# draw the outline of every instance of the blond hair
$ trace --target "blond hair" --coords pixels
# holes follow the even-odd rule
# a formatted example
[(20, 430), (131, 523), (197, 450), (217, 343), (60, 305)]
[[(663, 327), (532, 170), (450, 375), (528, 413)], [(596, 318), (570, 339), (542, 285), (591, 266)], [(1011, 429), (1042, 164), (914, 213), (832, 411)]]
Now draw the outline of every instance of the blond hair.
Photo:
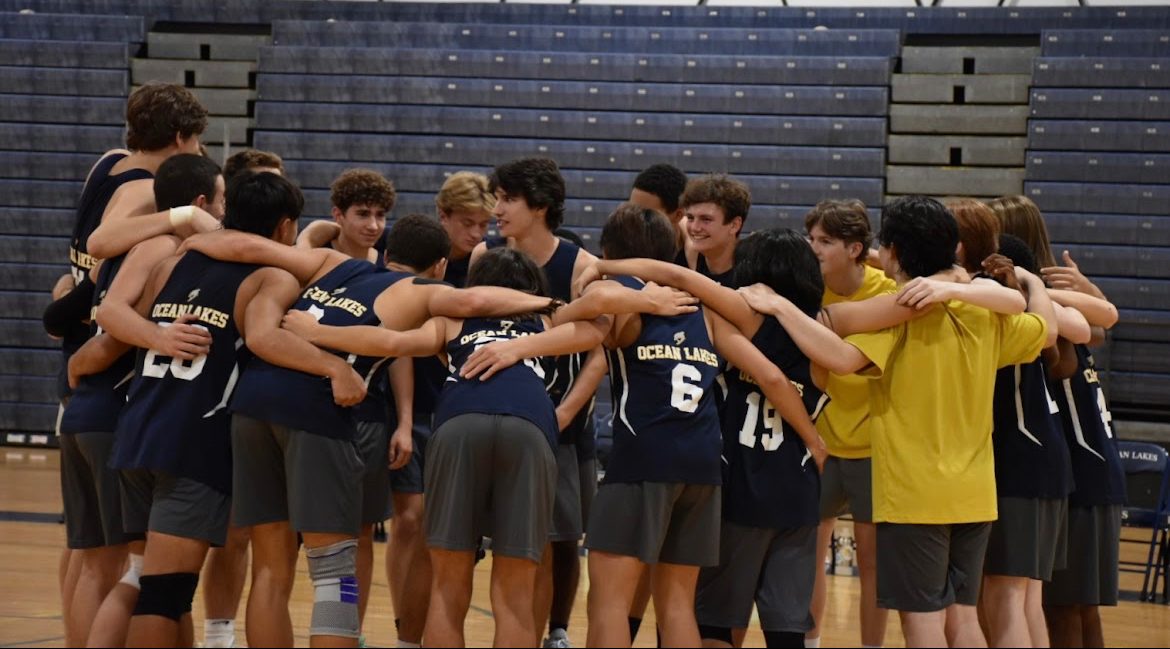
[(485, 212), (489, 213), (493, 211), (496, 205), (496, 198), (493, 192), (489, 191), (489, 182), (487, 176), (469, 171), (462, 171), (454, 174), (445, 181), (435, 199), (435, 203), (438, 210), (448, 215), (457, 211)]

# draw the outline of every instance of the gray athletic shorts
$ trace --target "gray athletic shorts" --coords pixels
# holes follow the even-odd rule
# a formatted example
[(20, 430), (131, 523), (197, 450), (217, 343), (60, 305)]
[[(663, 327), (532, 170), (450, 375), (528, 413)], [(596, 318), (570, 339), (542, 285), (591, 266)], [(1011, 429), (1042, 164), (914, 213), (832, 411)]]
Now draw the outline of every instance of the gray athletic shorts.
[(835, 518), (849, 512), (855, 522), (869, 523), (873, 521), (872, 506), (872, 458), (850, 459), (831, 456), (827, 458), (821, 478), (820, 513), (822, 519)]
[(413, 448), (411, 458), (405, 466), (390, 472), (390, 486), (392, 491), (396, 493), (416, 493), (420, 494), (424, 492), (424, 470), (427, 446), (432, 436), (431, 422), (433, 415), (416, 413), (412, 429), (412, 436)]
[(126, 531), (144, 535), (147, 531), (204, 541), (214, 546), (221, 546), (225, 543), (231, 508), (231, 496), (193, 479), (175, 476), (165, 472), (146, 469), (121, 470), (122, 498)]
[(1047, 581), (1051, 579), (1054, 567), (1064, 563), (1067, 538), (1068, 499), (1047, 499), (1000, 497), (998, 501), (998, 520), (993, 522), (988, 544), (984, 568), (984, 574), (1018, 577)]
[(580, 479), (580, 467), (577, 457), (577, 448), (573, 443), (559, 444), (555, 452), (557, 467), (557, 481), (552, 523), (549, 537), (549, 541), (579, 541), (584, 533), (584, 520), (582, 514), (582, 493)]
[(232, 423), (233, 475), (233, 524), (242, 527), (286, 521), (298, 532), (334, 533), (357, 536), (361, 527), (362, 489), (365, 467), (354, 441), (326, 437), (235, 414)]
[(546, 436), (534, 423), (520, 417), (472, 413), (453, 417), (435, 430), (429, 444), (425, 468), (427, 546), (454, 551), (475, 551), (481, 536), (492, 537), (492, 551), (503, 556), (540, 561), (548, 541), (557, 479), (556, 460)]
[(584, 523), (588, 521), (592, 508), (592, 504), (597, 492), (598, 486), (597, 459), (593, 458), (578, 462), (578, 467), (579, 475), (581, 510), (581, 518)]
[(1066, 568), (1054, 570), (1050, 581), (1044, 584), (1043, 597), (1045, 606), (1116, 606), (1118, 602), (1118, 571), (1121, 505), (1107, 505), (1084, 507), (1070, 505), (1068, 511), (1068, 543)]
[(991, 522), (930, 525), (882, 523), (877, 524), (877, 604), (882, 608), (910, 612), (930, 612), (942, 610), (954, 603), (973, 606), (977, 604), (986, 549), (991, 528)]
[(815, 627), (810, 608), (816, 573), (816, 548), (817, 526), (780, 530), (742, 526), (724, 520), (721, 529), (718, 567), (701, 569), (698, 581), (695, 612), (698, 625), (726, 628), (746, 628), (750, 622), (753, 603), (758, 611), (763, 631), (803, 633)]
[(390, 471), (388, 466), (389, 428), (384, 422), (357, 422), (357, 434), (356, 443), (365, 468), (362, 484), (361, 524), (370, 525), (384, 521), (393, 515), (393, 507), (390, 496)]
[(705, 567), (719, 565), (719, 534), (721, 519), (721, 498), (719, 486), (676, 483), (603, 483), (597, 493), (589, 521), (585, 545), (587, 549), (634, 557), (647, 564), (665, 563)]
[(108, 461), (114, 441), (114, 433), (89, 432), (58, 436), (61, 455), (60, 476), (67, 536), (67, 547), (73, 549), (87, 549), (124, 544), (133, 540), (140, 540), (142, 536), (125, 533), (118, 470), (109, 468)]

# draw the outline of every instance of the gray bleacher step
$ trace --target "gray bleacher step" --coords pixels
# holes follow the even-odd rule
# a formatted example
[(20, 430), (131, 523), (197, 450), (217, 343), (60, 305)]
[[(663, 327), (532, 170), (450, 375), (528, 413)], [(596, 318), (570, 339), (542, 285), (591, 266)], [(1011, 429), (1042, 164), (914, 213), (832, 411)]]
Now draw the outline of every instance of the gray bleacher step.
[(972, 70), (971, 74), (1016, 74), (1031, 75), (1033, 60), (1040, 52), (1039, 48), (961, 47), (904, 46), (901, 53), (903, 73), (946, 74), (964, 74), (966, 69)]
[(891, 101), (898, 103), (927, 103), (944, 104), (957, 103), (980, 104), (1010, 104), (1027, 102), (1030, 78), (1027, 74), (997, 74), (975, 75), (949, 74), (894, 74), (891, 80)]
[(251, 76), (256, 70), (257, 65), (255, 61), (239, 61), (172, 59), (153, 59), (135, 58), (131, 60), (131, 83), (138, 85), (151, 81), (158, 81), (183, 85), (187, 85), (189, 73), (193, 78), (193, 85), (199, 87), (224, 88), (246, 88), (250, 86)]
[(272, 44), (271, 35), (257, 35), (150, 32), (147, 36), (147, 50), (151, 58), (193, 59), (204, 59), (203, 52), (205, 46), (208, 51), (208, 59), (230, 61), (256, 61), (259, 48)]
[(1026, 105), (995, 106), (979, 105), (923, 105), (895, 104), (890, 107), (890, 133), (982, 134), (1021, 135), (1027, 133), (1028, 109)]
[(952, 149), (958, 149), (960, 164), (975, 166), (1022, 166), (1025, 162), (1026, 137), (999, 137), (955, 136), (943, 137), (924, 135), (890, 135), (888, 143), (889, 162), (893, 164), (924, 164), (947, 165), (953, 160)]
[(982, 195), (1010, 195), (1019, 194), (1022, 190), (1025, 171), (1021, 168), (995, 168), (941, 167), (890, 165), (887, 168), (887, 192), (894, 194), (961, 195), (968, 195), (975, 187)]
[[(256, 99), (256, 94), (254, 90), (239, 88), (208, 88), (193, 87), (188, 88), (198, 99), (208, 111), (210, 115), (219, 116), (240, 116), (247, 117), (249, 102)], [(135, 90), (140, 86), (134, 86), (131, 90)]]

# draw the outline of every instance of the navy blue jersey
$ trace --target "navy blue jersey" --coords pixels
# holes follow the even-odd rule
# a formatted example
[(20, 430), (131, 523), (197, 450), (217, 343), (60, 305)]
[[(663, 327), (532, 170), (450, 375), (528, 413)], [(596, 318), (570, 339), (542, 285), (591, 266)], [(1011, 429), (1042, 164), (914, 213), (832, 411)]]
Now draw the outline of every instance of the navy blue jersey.
[[(90, 174), (77, 204), (75, 215), (75, 222), (69, 250), (70, 269), (76, 283), (80, 283), (98, 261), (88, 254), (87, 242), (90, 235), (99, 226), (109, 201), (117, 189), (127, 182), (154, 177), (151, 173), (142, 169), (131, 169), (115, 175), (110, 175), (110, 170), (127, 156), (123, 154), (111, 154), (99, 161)], [(67, 367), (70, 357), (88, 340), (89, 336), (81, 335), (80, 330), (64, 337), (62, 341), (63, 361), (58, 378), (58, 397), (63, 399), (71, 393), (67, 380)]]
[(436, 405), (434, 423), (435, 429), (456, 416), (472, 413), (509, 415), (527, 419), (544, 432), (551, 446), (556, 447), (558, 430), (554, 406), (547, 393), (547, 381), (550, 376), (550, 363), (544, 359), (528, 359), (493, 375), (489, 380), (482, 381), (478, 378), (464, 379), (459, 376), (459, 371), (476, 348), (491, 343), (539, 333), (545, 330), (543, 322), (534, 316), (512, 319), (468, 319), (463, 322), (459, 335), (447, 343), (449, 375)]
[(413, 412), (417, 415), (428, 416), (434, 412), (438, 398), (448, 375), (448, 369), (438, 357), (421, 357), (413, 359), (415, 376), (414, 389)]
[(457, 288), (464, 288), (466, 285), (470, 262), (470, 254), (460, 259), (448, 259), (445, 275), (443, 279), (445, 282)]
[[(551, 296), (567, 302), (572, 299), (573, 271), (580, 248), (576, 245), (564, 239), (558, 239), (558, 246), (549, 260), (542, 268), (548, 281)], [(586, 354), (572, 354), (556, 358), (555, 375), (552, 380), (549, 392), (554, 404), (558, 404), (571, 389), (582, 368)], [(566, 444), (575, 443), (583, 431), (593, 408), (592, 398), (559, 436), (559, 443)], [(502, 237), (492, 237), (484, 241), (489, 249), (506, 245), (506, 239)]]
[[(104, 371), (82, 377), (63, 413), (60, 429), (62, 433), (101, 432), (114, 433), (120, 412), (125, 404), (135, 366), (135, 352), (129, 350), (117, 359)], [(95, 286), (93, 304), (90, 316), (91, 335), (96, 336), (102, 332), (94, 317), (126, 256), (122, 256), (104, 261), (101, 265)]]
[[(613, 446), (608, 462), (605, 481), (617, 483), (649, 482), (678, 482), (692, 484), (721, 484), (720, 452), (722, 444), (718, 413), (713, 396), (720, 363), (709, 335), (702, 311), (671, 317), (641, 315), (642, 329), (637, 339), (629, 346), (608, 351), (613, 401), (616, 410), (613, 420)], [(611, 278), (629, 288), (641, 290), (645, 283), (635, 278), (620, 276)]]
[(1069, 505), (1090, 506), (1110, 504), (1123, 504), (1125, 500), (1125, 477), (1111, 425), (1111, 418), (1095, 367), (1094, 359), (1085, 345), (1075, 345), (1078, 360), (1077, 373), (1070, 378), (1055, 383), (1049, 387), (1060, 409), (1065, 438), (1071, 455), (1075, 488), (1069, 496)]
[(994, 429), (993, 438), (997, 492), (1000, 497), (1039, 498), (1065, 498), (1072, 490), (1072, 465), (1060, 418), (1060, 408), (1049, 392), (1045, 362), (1039, 358), (1029, 363), (1001, 368), (997, 373), (994, 396)]
[[(232, 403), (232, 410), (253, 418), (328, 437), (351, 440), (356, 436), (357, 409), (338, 406), (334, 401), (330, 379), (270, 364), (258, 358), (244, 372)], [(379, 295), (397, 281), (413, 278), (412, 274), (381, 269), (364, 260), (348, 259), (305, 289), (292, 308), (313, 314), (322, 324), (334, 326), (381, 325), (374, 308), (374, 303)], [(390, 359), (335, 352), (346, 360), (366, 381), (368, 387), (377, 387), (374, 378), (384, 372)], [(371, 389), (365, 401), (372, 421), (387, 422), (386, 392)]]
[(674, 260), (674, 264), (684, 267), (689, 267), (688, 263), (685, 249), (680, 249), (677, 253)]
[(230, 397), (248, 355), (236, 323), (234, 311), (238, 287), (255, 270), (255, 266), (216, 261), (198, 252), (187, 252), (176, 265), (150, 310), (149, 319), (165, 327), (184, 314), (196, 314), (198, 325), (207, 329), (212, 339), (209, 353), (188, 362), (164, 356), (155, 350), (139, 350), (136, 376), (130, 387), (129, 398), (117, 425), (111, 467), (121, 469), (150, 468), (201, 482), (226, 494), (231, 492)]
[[(788, 529), (819, 524), (820, 479), (816, 464), (799, 435), (778, 413), (751, 376), (736, 367), (728, 367), (724, 374), (728, 391), (722, 414), (724, 472), (723, 519), (741, 525), (772, 529)], [(775, 318), (766, 318), (751, 342), (772, 362), (783, 371), (801, 396), (807, 412), (815, 420), (829, 399), (812, 382), (810, 362)]]
[(696, 268), (696, 272), (709, 278), (723, 286), (731, 288), (736, 288), (734, 285), (734, 267), (723, 273), (715, 273), (711, 271), (704, 256), (700, 253), (697, 259)]

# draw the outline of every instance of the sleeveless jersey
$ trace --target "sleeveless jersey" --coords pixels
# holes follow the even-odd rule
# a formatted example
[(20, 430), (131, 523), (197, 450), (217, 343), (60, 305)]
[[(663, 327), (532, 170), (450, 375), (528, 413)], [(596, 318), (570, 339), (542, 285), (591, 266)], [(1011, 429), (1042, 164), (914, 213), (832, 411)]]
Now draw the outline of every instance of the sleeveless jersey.
[(127, 156), (123, 154), (113, 154), (102, 159), (93, 170), (83, 190), (77, 206), (75, 223), (69, 251), (71, 270), (77, 283), (96, 264), (96, 260), (88, 254), (87, 241), (90, 235), (100, 225), (103, 214), (114, 193), (124, 184), (131, 181), (153, 178), (153, 174), (143, 169), (130, 169), (115, 175), (110, 174), (111, 169)]
[[(448, 374), (447, 368), (438, 357), (415, 357), (413, 362), (415, 376), (413, 412), (428, 419), (435, 411), (437, 401)], [(449, 259), (443, 281), (457, 288), (464, 288), (466, 284), (470, 260), (470, 254), (460, 259)]]
[[(718, 414), (713, 395), (720, 364), (707, 330), (702, 311), (670, 317), (641, 315), (642, 329), (637, 339), (627, 347), (607, 351), (615, 412), (613, 420), (613, 448), (609, 457), (605, 481), (610, 483), (671, 482), (718, 485), (721, 481), (720, 454), (722, 444)], [(642, 280), (620, 275), (612, 279), (626, 287), (639, 290), (644, 286)]]
[[(61, 424), (61, 433), (100, 432), (114, 433), (119, 415), (124, 407), (135, 368), (135, 353), (131, 350), (123, 354), (104, 371), (82, 377), (63, 413)], [(96, 283), (93, 304), (90, 316), (92, 337), (102, 333), (94, 317), (126, 256), (107, 260), (101, 265)]]
[[(739, 525), (772, 529), (788, 529), (819, 524), (820, 481), (815, 462), (798, 434), (781, 418), (752, 377), (735, 367), (729, 367), (724, 375), (728, 386), (728, 395), (722, 414), (724, 472), (723, 503), (723, 518)], [(806, 409), (814, 421), (829, 398), (812, 383), (810, 362), (774, 318), (766, 318), (752, 340), (753, 344), (786, 375), (800, 394)]]
[[(261, 420), (332, 438), (355, 439), (357, 418), (356, 408), (340, 407), (334, 402), (330, 379), (270, 364), (262, 359), (256, 359), (244, 372), (232, 403), (233, 411)], [(364, 260), (348, 259), (304, 290), (292, 308), (311, 313), (323, 324), (332, 326), (379, 325), (380, 321), (373, 308), (374, 302), (379, 295), (397, 281), (412, 278), (411, 274), (381, 269)], [(334, 352), (346, 360), (369, 385), (377, 374), (384, 373), (389, 359)], [(368, 411), (374, 413), (372, 421), (386, 422), (386, 395), (371, 391), (367, 395)]]
[[(100, 225), (102, 217), (109, 201), (115, 192), (121, 185), (134, 180), (147, 179), (154, 177), (150, 172), (140, 169), (131, 169), (116, 175), (110, 175), (110, 170), (127, 156), (123, 154), (111, 154), (100, 160), (91, 173), (79, 199), (75, 214), (75, 222), (69, 250), (70, 271), (76, 283), (80, 283), (96, 263), (95, 259), (88, 254), (87, 242), (90, 235)], [(58, 375), (58, 397), (62, 399), (71, 394), (67, 379), (67, 366), (70, 358), (90, 337), (71, 333), (62, 340), (63, 363)]]
[(994, 396), (994, 427), (993, 440), (997, 492), (1000, 497), (1059, 499), (1067, 497), (1072, 489), (1072, 468), (1069, 450), (1064, 437), (1060, 417), (1060, 408), (1049, 393), (1046, 367), (1042, 357), (1029, 363), (1001, 368), (997, 372)]
[(1075, 345), (1078, 360), (1077, 373), (1070, 378), (1051, 383), (1050, 390), (1060, 409), (1065, 438), (1071, 455), (1075, 488), (1069, 496), (1070, 506), (1090, 506), (1125, 503), (1125, 477), (1111, 425), (1111, 417), (1099, 381), (1093, 357), (1085, 345)]
[[(573, 270), (580, 248), (574, 244), (563, 239), (558, 239), (559, 244), (549, 261), (542, 267), (548, 281), (551, 296), (566, 302), (572, 300), (572, 288)], [(587, 354), (573, 354), (557, 357), (555, 361), (555, 374), (549, 390), (549, 394), (554, 404), (558, 404), (571, 389), (581, 369)], [(566, 444), (575, 443), (584, 429), (593, 409), (592, 397), (559, 436), (559, 443)], [(489, 249), (506, 245), (506, 239), (502, 237), (491, 237), (485, 240)]]
[(722, 273), (715, 273), (710, 270), (705, 258), (702, 254), (699, 254), (697, 259), (696, 268), (696, 272), (709, 278), (723, 286), (731, 288), (736, 288), (734, 285), (734, 266), (730, 269)]
[(237, 327), (234, 311), (238, 287), (257, 267), (217, 261), (197, 252), (188, 252), (179, 260), (151, 308), (149, 319), (165, 327), (187, 312), (198, 315), (197, 324), (207, 329), (212, 337), (210, 352), (189, 362), (167, 357), (154, 350), (138, 350), (137, 375), (130, 386), (129, 399), (117, 424), (111, 467), (121, 469), (147, 468), (198, 481), (225, 493), (231, 493), (230, 397), (248, 353)]
[(547, 393), (547, 382), (551, 376), (551, 362), (546, 359), (528, 359), (497, 373), (485, 382), (478, 378), (466, 379), (459, 376), (459, 371), (476, 348), (490, 343), (539, 333), (545, 330), (543, 322), (539, 318), (527, 317), (516, 319), (487, 319), (475, 318), (465, 320), (458, 336), (448, 342), (449, 375), (436, 405), (434, 423), (435, 429), (456, 416), (472, 413), (508, 415), (526, 419), (541, 429), (554, 449), (557, 443), (558, 428), (554, 407)]

